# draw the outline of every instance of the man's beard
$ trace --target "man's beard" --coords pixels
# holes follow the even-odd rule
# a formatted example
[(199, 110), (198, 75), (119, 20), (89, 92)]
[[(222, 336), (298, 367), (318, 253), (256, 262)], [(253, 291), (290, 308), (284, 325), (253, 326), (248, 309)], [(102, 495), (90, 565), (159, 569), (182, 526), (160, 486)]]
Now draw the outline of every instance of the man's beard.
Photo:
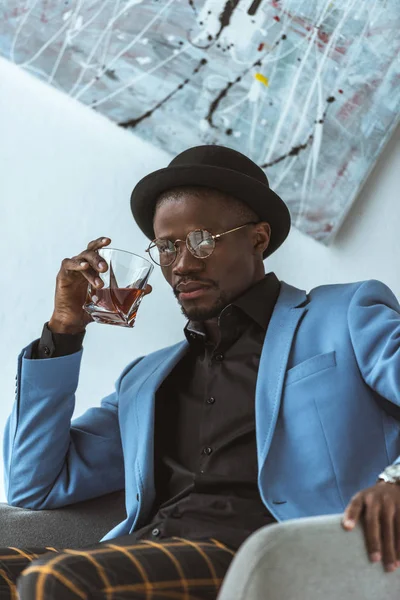
[(194, 306), (186, 310), (184, 308), (180, 303), (182, 313), (188, 320), (201, 322), (202, 321), (210, 320), (214, 318), (219, 316), (221, 312), (229, 303), (227, 295), (222, 291), (219, 296), (215, 302), (211, 307), (205, 308), (199, 308)]

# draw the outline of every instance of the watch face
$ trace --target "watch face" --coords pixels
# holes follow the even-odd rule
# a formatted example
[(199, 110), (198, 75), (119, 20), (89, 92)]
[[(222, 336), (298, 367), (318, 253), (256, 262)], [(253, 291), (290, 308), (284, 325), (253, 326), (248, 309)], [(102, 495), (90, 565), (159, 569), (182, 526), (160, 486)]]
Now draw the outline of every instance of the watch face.
[(391, 465), (386, 468), (385, 471), (385, 472), (389, 477), (398, 478), (400, 479), (400, 464), (394, 464), (396, 465)]

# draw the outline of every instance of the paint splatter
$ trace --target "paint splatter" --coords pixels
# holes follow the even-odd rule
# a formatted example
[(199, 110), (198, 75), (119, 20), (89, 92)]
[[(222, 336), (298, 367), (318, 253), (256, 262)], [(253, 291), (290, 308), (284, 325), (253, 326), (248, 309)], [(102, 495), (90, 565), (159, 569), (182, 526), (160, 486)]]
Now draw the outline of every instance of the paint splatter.
[(240, 0), (227, 0), (224, 9), (220, 15), (219, 20), (221, 24), (220, 28), (216, 35), (216, 39), (219, 39), (224, 29), (228, 27), (230, 23), (232, 17), (238, 5)]
[(250, 16), (254, 16), (258, 10), (261, 4), (262, 0), (254, 0), (247, 12)]
[(261, 165), (262, 168), (268, 168), (279, 163), (285, 159), (290, 156), (296, 156), (303, 150), (308, 146), (313, 139), (314, 135), (310, 134), (306, 142), (302, 144), (297, 145), (291, 148), (290, 151), (279, 157), (267, 163)]
[(268, 77), (267, 77), (260, 73), (256, 73), (254, 76), (256, 79), (262, 83), (267, 87), (269, 86), (269, 81)]
[[(176, 93), (184, 88), (190, 82), (192, 78), (187, 78), (180, 84), (170, 93), (163, 99), (157, 103), (155, 107), (147, 111), (139, 117), (122, 122), (119, 122), (118, 125), (123, 128), (127, 128), (132, 129), (136, 127), (140, 122), (152, 116), (156, 110), (169, 101)], [(197, 74), (203, 66), (207, 64), (207, 59), (202, 59), (198, 65), (194, 70), (192, 76)]]

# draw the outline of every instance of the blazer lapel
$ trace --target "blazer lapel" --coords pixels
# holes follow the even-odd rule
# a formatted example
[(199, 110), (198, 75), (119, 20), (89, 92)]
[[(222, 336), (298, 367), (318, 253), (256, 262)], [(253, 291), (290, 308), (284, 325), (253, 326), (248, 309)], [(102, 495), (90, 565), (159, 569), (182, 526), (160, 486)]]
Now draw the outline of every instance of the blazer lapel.
[(305, 291), (281, 282), (281, 290), (268, 327), (260, 359), (259, 369), (256, 388), (256, 429), (257, 449), (259, 460), (259, 469), (261, 469), (267, 456), (271, 444), (280, 406), (286, 369), (290, 351), (298, 323), (307, 309), (305, 305), (308, 300)]

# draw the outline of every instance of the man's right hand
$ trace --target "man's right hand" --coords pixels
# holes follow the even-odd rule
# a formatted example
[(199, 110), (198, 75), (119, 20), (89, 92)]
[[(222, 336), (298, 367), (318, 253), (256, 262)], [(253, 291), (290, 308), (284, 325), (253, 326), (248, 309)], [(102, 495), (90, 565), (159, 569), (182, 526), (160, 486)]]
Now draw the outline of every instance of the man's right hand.
[[(86, 250), (72, 258), (65, 258), (62, 262), (56, 281), (55, 303), (53, 314), (48, 324), (49, 329), (54, 333), (65, 333), (74, 334), (84, 331), (86, 327), (93, 319), (82, 307), (86, 301), (88, 284), (98, 288), (103, 287), (103, 282), (98, 276), (99, 272), (107, 272), (108, 264), (98, 255), (97, 251), (112, 242), (110, 238), (103, 237), (89, 243)], [(147, 285), (145, 294), (151, 292), (151, 286)]]
[(94, 287), (102, 288), (103, 283), (98, 276), (98, 272), (107, 272), (108, 266), (105, 261), (97, 254), (97, 250), (106, 246), (111, 242), (110, 238), (103, 237), (89, 243), (86, 250), (74, 257), (64, 259), (57, 275), (54, 308), (53, 314), (48, 324), (50, 330), (54, 333), (68, 333), (72, 334), (82, 332), (93, 319), (82, 307), (86, 301), (89, 282)]

